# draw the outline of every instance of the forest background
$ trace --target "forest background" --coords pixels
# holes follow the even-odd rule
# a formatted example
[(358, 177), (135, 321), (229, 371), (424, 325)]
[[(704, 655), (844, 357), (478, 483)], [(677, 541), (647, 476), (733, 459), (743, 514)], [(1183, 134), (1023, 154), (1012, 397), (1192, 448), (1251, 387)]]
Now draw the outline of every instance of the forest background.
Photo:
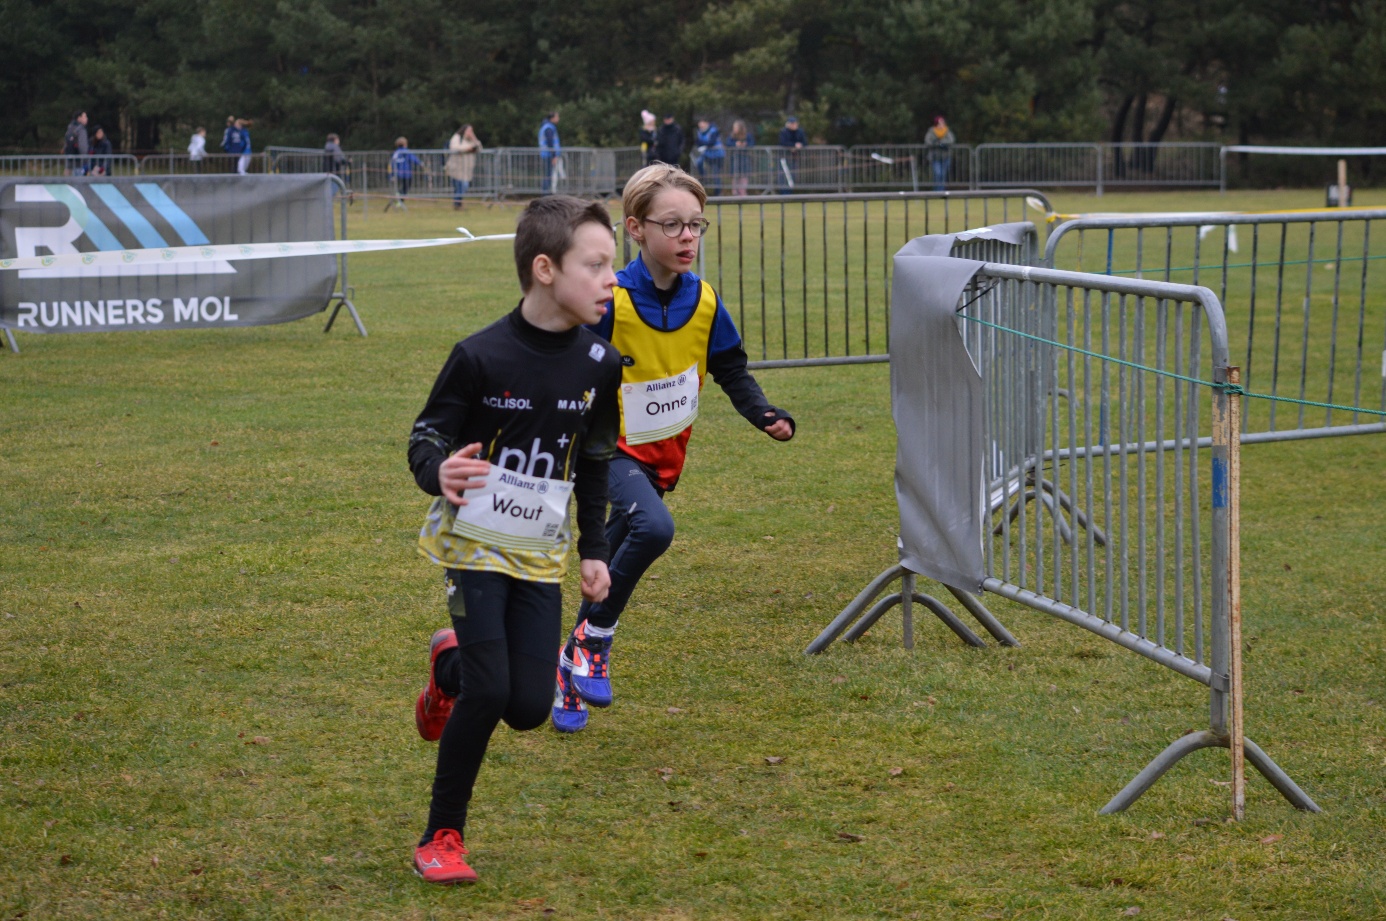
[(383, 148), (405, 134), (415, 147), (438, 147), (463, 121), (473, 123), (487, 146), (532, 146), (542, 114), (558, 108), (566, 145), (635, 145), (641, 108), (675, 114), (687, 130), (696, 117), (744, 118), (767, 144), (787, 113), (797, 113), (812, 141), (837, 144), (920, 142), (936, 114), (946, 114), (960, 142), (1196, 140), (1354, 145), (1379, 143), (1386, 106), (1386, 3), (1342, 0), (988, 0), (302, 0), (0, 0), (0, 98), (0, 149), (57, 153), (68, 120), (79, 107), (104, 126), (118, 151), (183, 150), (194, 126), (206, 126), (214, 150), (227, 115), (253, 118), (254, 145), (321, 146), (327, 132), (339, 132), (347, 149)]

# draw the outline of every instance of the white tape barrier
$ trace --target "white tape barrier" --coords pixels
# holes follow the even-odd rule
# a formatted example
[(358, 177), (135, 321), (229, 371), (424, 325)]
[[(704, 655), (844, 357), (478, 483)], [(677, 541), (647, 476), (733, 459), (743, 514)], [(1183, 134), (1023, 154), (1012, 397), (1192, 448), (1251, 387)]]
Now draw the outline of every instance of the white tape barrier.
[(310, 241), (283, 243), (225, 244), (61, 254), (0, 259), (0, 270), (18, 270), (88, 266), (169, 265), (204, 262), (250, 260), (372, 252), (451, 245), (494, 240), (514, 240), (514, 233), (476, 236), (463, 228), (458, 229), (462, 237), (403, 240), (358, 240)]

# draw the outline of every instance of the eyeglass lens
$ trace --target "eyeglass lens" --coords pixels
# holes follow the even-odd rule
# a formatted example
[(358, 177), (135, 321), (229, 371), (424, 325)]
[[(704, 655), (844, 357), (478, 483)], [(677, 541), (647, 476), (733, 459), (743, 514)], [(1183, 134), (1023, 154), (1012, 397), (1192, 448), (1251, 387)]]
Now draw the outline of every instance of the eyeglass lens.
[(673, 219), (659, 223), (666, 236), (673, 238), (680, 236), (685, 226), (695, 236), (701, 236), (711, 224), (705, 217), (693, 221), (685, 222)]

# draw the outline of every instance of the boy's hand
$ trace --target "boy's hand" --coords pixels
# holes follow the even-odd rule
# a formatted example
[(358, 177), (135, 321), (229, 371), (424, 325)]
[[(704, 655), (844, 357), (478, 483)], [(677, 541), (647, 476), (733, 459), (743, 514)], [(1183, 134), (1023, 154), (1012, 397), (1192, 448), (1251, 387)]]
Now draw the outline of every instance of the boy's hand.
[(466, 489), (480, 489), (484, 484), (484, 479), (490, 470), (490, 462), (475, 458), (483, 448), (480, 442), (467, 445), (447, 458), (439, 468), (439, 482), (443, 495), (449, 502), (459, 506), (467, 504), (467, 500), (461, 497)]
[[(776, 440), (783, 441), (789, 440), (794, 435), (794, 430), (792, 425), (789, 420), (782, 418), (764, 429), (765, 433)], [(768, 412), (764, 415), (768, 417), (773, 417), (776, 413)]]
[(581, 582), (581, 590), (584, 600), (595, 603), (603, 601), (607, 596), (611, 582), (607, 564), (601, 560), (589, 559), (583, 559), (580, 564)]

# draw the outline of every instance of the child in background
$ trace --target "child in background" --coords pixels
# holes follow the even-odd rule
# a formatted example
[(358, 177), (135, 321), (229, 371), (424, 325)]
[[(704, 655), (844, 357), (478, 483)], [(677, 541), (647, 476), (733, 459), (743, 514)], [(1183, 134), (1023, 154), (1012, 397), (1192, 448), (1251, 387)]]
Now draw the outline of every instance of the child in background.
[(463, 832), (473, 787), (491, 736), (501, 719), (518, 731), (536, 728), (548, 717), (562, 616), (560, 588), (572, 544), (568, 496), (576, 496), (582, 595), (592, 603), (607, 595), (609, 549), (602, 527), (606, 512), (608, 467), (619, 431), (616, 392), (621, 377), (619, 352), (582, 325), (595, 323), (607, 312), (616, 279), (612, 270), (615, 249), (609, 215), (604, 206), (563, 195), (533, 200), (519, 219), (514, 246), (523, 299), (510, 314), (455, 345), (410, 436), (409, 463), (419, 487), (435, 498), (419, 538), (419, 552), (446, 570), (447, 601), (453, 628), (436, 631), (431, 640), (429, 681), (416, 702), (416, 725), (423, 739), (440, 742), (427, 826), (414, 857), (416, 871), (429, 883), (472, 882), (477, 876), (465, 859)]
[(206, 128), (198, 127), (191, 137), (188, 149), (190, 162), (194, 173), (201, 173), (202, 163), (206, 156)]
[(717, 125), (704, 118), (699, 120), (695, 141), (698, 154), (697, 168), (700, 179), (707, 178), (706, 186), (710, 186), (712, 195), (717, 196), (722, 194), (722, 169), (726, 153)]
[[(395, 203), (402, 210), (407, 210), (405, 199), (409, 194), (414, 168), (422, 166), (422, 161), (408, 149), (407, 138), (401, 136), (395, 140), (395, 148), (390, 159), (390, 176), (394, 178), (397, 186), (398, 196)], [(387, 203), (386, 210), (388, 210), (391, 203)]]
[(708, 222), (702, 215), (707, 196), (700, 182), (677, 167), (657, 162), (635, 173), (624, 186), (623, 205), (625, 230), (640, 248), (640, 255), (619, 273), (611, 310), (592, 328), (623, 354), (621, 389), (621, 434), (609, 474), (610, 515), (605, 532), (611, 547), (611, 589), (604, 600), (585, 600), (578, 611), (576, 624), (561, 652), (552, 716), (556, 730), (579, 732), (588, 722), (588, 706), (605, 707), (613, 702), (609, 668), (616, 624), (641, 576), (671, 544), (675, 525), (662, 497), (679, 482), (704, 377), (709, 372), (748, 422), (779, 442), (792, 438), (795, 428), (790, 414), (771, 405), (747, 369), (747, 358), (732, 318), (711, 286), (691, 272)]

